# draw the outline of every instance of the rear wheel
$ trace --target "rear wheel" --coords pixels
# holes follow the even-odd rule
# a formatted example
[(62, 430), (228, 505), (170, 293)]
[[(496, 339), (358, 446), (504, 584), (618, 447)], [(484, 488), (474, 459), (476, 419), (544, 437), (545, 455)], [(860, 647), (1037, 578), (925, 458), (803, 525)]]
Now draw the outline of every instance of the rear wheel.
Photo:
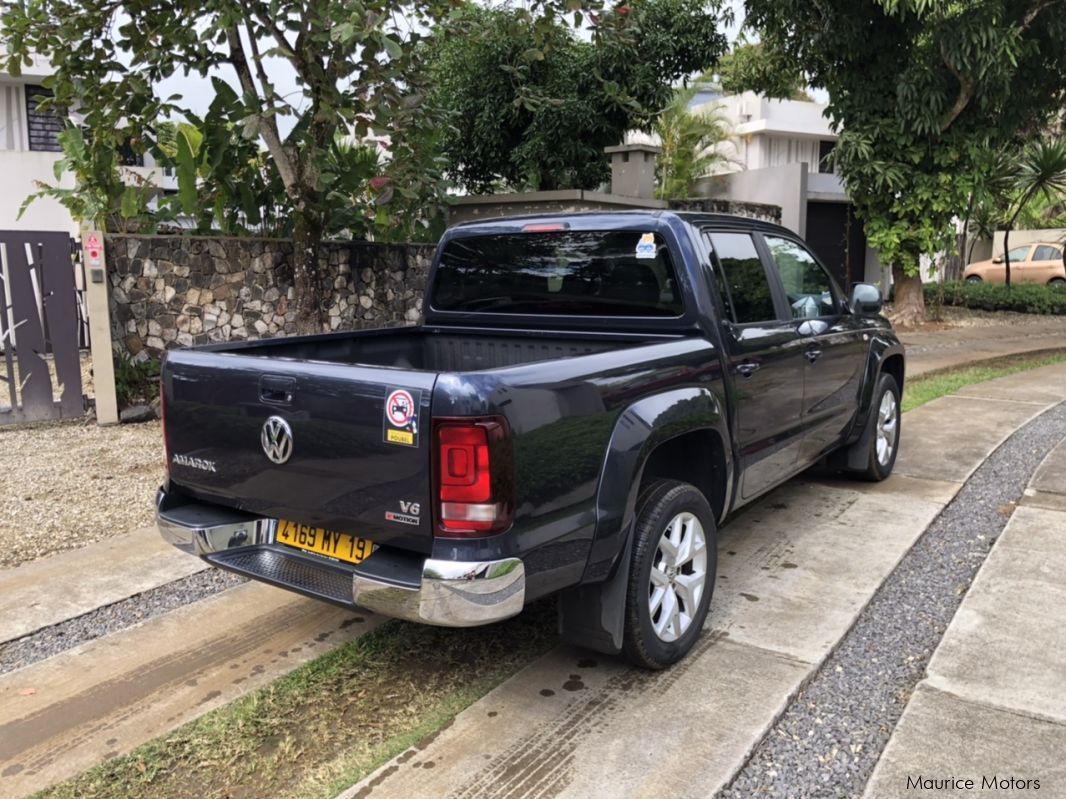
[(716, 527), (713, 514), (703, 494), (691, 484), (660, 479), (643, 492), (637, 512), (634, 543), (626, 601), (623, 653), (632, 664), (651, 669), (662, 669), (678, 661), (688, 653), (701, 633), (713, 591), (716, 572)]
[(1059, 289), (1066, 288), (1066, 278), (1059, 277), (1055, 277), (1048, 280), (1048, 285), (1054, 288)]

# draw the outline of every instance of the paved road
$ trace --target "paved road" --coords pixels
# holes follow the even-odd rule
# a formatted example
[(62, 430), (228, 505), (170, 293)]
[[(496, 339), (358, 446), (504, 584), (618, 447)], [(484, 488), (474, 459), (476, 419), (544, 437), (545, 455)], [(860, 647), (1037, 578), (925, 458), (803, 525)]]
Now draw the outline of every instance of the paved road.
[[(894, 478), (880, 485), (796, 479), (721, 530), (720, 577), (705, 641), (683, 665), (659, 676), (636, 673), (611, 659), (561, 647), (468, 709), (423, 752), (401, 756), (354, 789), (351, 795), (453, 795), (640, 796), (663, 784), (683, 795), (682, 781), (704, 797), (729, 778), (768, 725), (845, 632), (886, 575), (973, 470), (1012, 431), (1066, 394), (1066, 367), (1052, 367), (934, 402), (906, 415), (904, 445)], [(355, 624), (350, 614), (258, 584), (249, 583), (0, 677), (0, 796), (18, 797), (73, 775), (106, 758), (131, 749), (276, 678), (293, 667), (372, 628), (381, 620), (367, 613)], [(124, 545), (107, 542), (33, 565), (36, 580), (0, 573), (5, 610), (32, 604), (34, 625), (53, 624), (99, 602), (111, 602), (181, 575), (197, 563), (178, 559), (149, 573), (138, 551), (139, 533)], [(65, 574), (80, 573), (64, 560), (80, 554), (88, 578), (73, 592)], [(654, 717), (659, 746), (649, 746), (647, 720)], [(690, 741), (690, 752), (671, 745), (683, 735)], [(102, 563), (110, 563), (110, 579), (96, 577)], [(967, 436), (957, 435), (959, 420), (967, 421)]]
[(902, 449), (895, 476), (880, 485), (793, 482), (721, 530), (720, 573), (705, 637), (695, 652), (679, 666), (658, 675), (637, 673), (615, 662), (561, 646), (470, 707), (424, 749), (406, 751), (342, 795), (343, 799), (428, 795), (454, 798), (709, 796), (726, 784), (802, 683), (816, 670), (896, 563), (964, 481), (1011, 432), (1066, 396), (1066, 366), (1053, 366), (959, 397), (944, 397), (906, 415)]
[(958, 366), (965, 363), (1042, 350), (1066, 348), (1066, 318), (1052, 316), (1017, 326), (990, 325), (983, 327), (966, 327), (930, 332), (901, 332), (900, 337), (907, 349), (907, 365), (908, 377)]
[(973, 584), (930, 663), (894, 733), (867, 788), (866, 799), (909, 799), (915, 796), (914, 780), (956, 778), (954, 785), (934, 791), (937, 797), (978, 797), (1036, 795), (1066, 797), (1066, 629), (1061, 620), (1066, 601), (1066, 441), (1048, 455)]

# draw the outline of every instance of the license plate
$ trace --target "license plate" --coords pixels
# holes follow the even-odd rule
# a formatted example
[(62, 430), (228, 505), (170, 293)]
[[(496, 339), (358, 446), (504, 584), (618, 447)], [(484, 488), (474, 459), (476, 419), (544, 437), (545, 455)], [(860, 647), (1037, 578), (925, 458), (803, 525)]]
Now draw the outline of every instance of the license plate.
[(375, 551), (376, 545), (368, 539), (360, 538), (350, 534), (331, 531), (286, 520), (279, 520), (275, 537), (277, 542), (295, 548), (315, 553), (354, 564), (361, 563)]

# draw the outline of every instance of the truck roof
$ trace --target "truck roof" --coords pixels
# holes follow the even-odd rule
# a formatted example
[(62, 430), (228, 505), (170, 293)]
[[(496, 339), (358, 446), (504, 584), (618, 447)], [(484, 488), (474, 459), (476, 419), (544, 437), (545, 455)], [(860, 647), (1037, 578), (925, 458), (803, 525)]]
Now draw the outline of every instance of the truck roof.
[(790, 230), (776, 223), (735, 215), (695, 211), (680, 211), (649, 209), (638, 209), (622, 211), (608, 211), (598, 210), (517, 215), (468, 220), (457, 224), (454, 228), (485, 227), (511, 227), (517, 222), (533, 222), (574, 219), (581, 219), (584, 223), (596, 219), (617, 221), (621, 219), (631, 219), (635, 221), (642, 219), (655, 220), (674, 218), (697, 227), (717, 227), (753, 230), (794, 235)]

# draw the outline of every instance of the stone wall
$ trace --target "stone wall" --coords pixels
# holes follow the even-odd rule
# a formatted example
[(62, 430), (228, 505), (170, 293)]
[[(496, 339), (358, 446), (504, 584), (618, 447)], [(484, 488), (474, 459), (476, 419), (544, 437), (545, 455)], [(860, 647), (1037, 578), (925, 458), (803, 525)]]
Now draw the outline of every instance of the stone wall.
[[(296, 332), (291, 275), (291, 240), (184, 236), (107, 235), (106, 246), (113, 345), (137, 360), (159, 357), (165, 349), (222, 341), (264, 338)], [(334, 330), (414, 324), (420, 320), (424, 285), (433, 248), (427, 245), (392, 245), (361, 242), (330, 242), (323, 245), (322, 259), (336, 276), (329, 307), (330, 328)]]

